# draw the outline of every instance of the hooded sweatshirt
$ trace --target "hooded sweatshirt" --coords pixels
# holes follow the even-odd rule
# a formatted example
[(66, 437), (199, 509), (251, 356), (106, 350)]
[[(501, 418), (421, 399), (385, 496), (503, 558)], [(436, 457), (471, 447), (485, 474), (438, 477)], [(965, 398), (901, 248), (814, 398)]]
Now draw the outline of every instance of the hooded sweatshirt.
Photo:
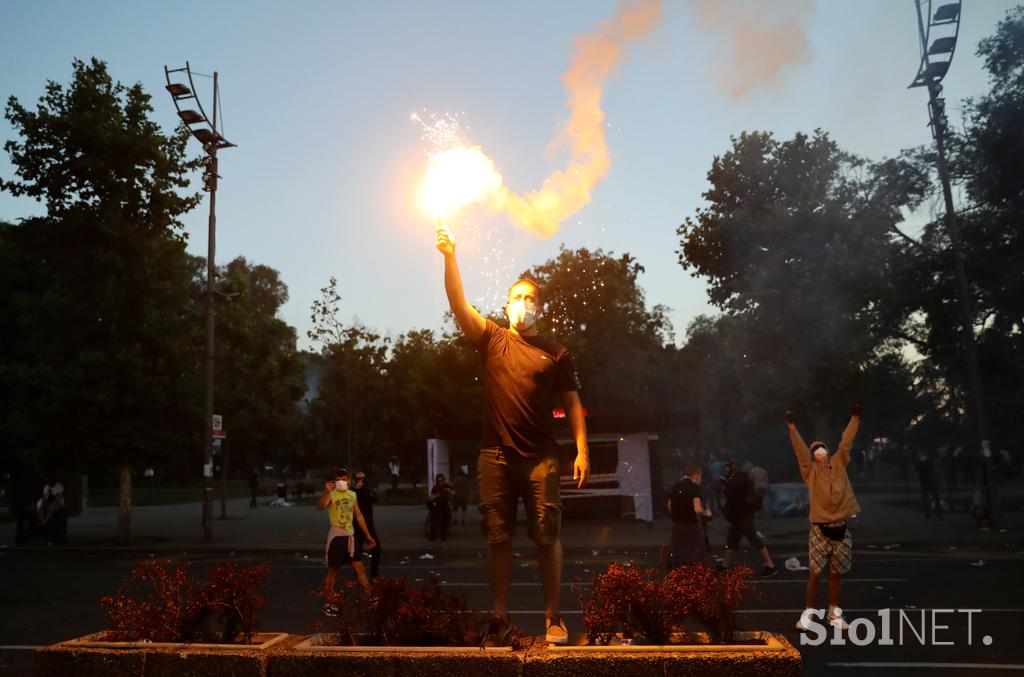
[(809, 518), (812, 523), (826, 523), (842, 521), (861, 511), (853, 491), (847, 472), (847, 466), (850, 460), (853, 441), (859, 426), (859, 416), (852, 416), (844, 431), (837, 452), (824, 462), (816, 462), (794, 424), (789, 426), (790, 439), (800, 467), (801, 475), (808, 487), (810, 502), (810, 513)]

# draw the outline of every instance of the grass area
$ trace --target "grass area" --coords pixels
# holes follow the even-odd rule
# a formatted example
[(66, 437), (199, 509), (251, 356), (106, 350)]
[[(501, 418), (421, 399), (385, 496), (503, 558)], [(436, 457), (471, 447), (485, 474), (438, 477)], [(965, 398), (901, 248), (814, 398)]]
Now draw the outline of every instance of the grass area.
[[(145, 483), (133, 485), (133, 505), (138, 506), (179, 504), (183, 503), (198, 502), (202, 500), (202, 485), (164, 485), (156, 486), (151, 490)], [(118, 503), (118, 494), (116, 488), (104, 489), (90, 494), (88, 501), (91, 507), (115, 507)], [(250, 495), (248, 486), (243, 483), (227, 485), (227, 498), (244, 498)], [(214, 500), (219, 501), (221, 494), (221, 485), (217, 482), (214, 486)]]

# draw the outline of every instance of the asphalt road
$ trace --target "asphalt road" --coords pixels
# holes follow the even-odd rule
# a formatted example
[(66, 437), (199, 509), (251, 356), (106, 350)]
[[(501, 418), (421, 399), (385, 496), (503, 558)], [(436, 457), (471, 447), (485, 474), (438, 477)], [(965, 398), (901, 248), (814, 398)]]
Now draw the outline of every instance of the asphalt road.
[[(868, 618), (881, 630), (878, 609), (904, 609), (918, 634), (897, 614), (890, 627), (894, 645), (799, 646), (799, 634), (793, 626), (803, 607), (805, 573), (782, 571), (779, 576), (756, 584), (759, 595), (741, 615), (741, 626), (784, 633), (802, 651), (806, 675), (960, 675), (1024, 673), (1024, 589), (1021, 585), (1024, 559), (1014, 547), (966, 552), (937, 544), (915, 544), (913, 548), (857, 550), (854, 569), (843, 584), (842, 600), (848, 619)], [(135, 553), (49, 549), (9, 549), (0, 554), (0, 675), (31, 674), (32, 648), (103, 629), (104, 619), (96, 599), (115, 590), (122, 577), (145, 551)], [(268, 607), (262, 618), (262, 629), (295, 633), (312, 633), (319, 616), (319, 601), (310, 594), (322, 579), (324, 568), (314, 555), (250, 555), (240, 553), (177, 554), (171, 558), (211, 564), (229, 559), (271, 562), (272, 572), (267, 584)], [(434, 560), (420, 559), (423, 550), (386, 553), (381, 575), (409, 577), (414, 582), (436, 574), (452, 590), (464, 595), (470, 606), (485, 609), (489, 598), (481, 552), (439, 553)], [(604, 551), (567, 551), (562, 597), (563, 607), (571, 631), (583, 631), (571, 584), (576, 580), (585, 581), (612, 561), (656, 566), (657, 552)], [(515, 622), (534, 635), (543, 632), (543, 601), (535, 561), (527, 549), (514, 559), (511, 597)], [(952, 612), (938, 613), (933, 624), (931, 611), (924, 612), (926, 628), (922, 630), (922, 610), (979, 610), (972, 614)], [(775, 551), (779, 563), (791, 554), (805, 557), (805, 551)], [(931, 646), (933, 629), (937, 641), (951, 644)], [(982, 558), (984, 566), (970, 566)], [(824, 607), (824, 585), (819, 594)]]

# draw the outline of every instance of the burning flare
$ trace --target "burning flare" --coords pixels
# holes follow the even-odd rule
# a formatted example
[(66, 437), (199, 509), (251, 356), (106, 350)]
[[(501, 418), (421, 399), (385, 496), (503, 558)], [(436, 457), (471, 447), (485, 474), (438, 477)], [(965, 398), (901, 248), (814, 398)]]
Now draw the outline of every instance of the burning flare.
[(428, 161), (427, 172), (420, 189), (420, 207), (435, 220), (449, 217), (460, 209), (476, 202), (486, 202), (509, 215), (514, 221), (540, 238), (548, 239), (557, 232), (559, 224), (590, 203), (593, 187), (605, 177), (611, 164), (605, 133), (605, 116), (600, 106), (605, 83), (614, 68), (625, 60), (629, 43), (648, 35), (662, 17), (661, 0), (620, 0), (618, 14), (612, 19), (601, 23), (595, 32), (576, 38), (573, 61), (561, 78), (567, 91), (570, 117), (552, 144), (553, 148), (569, 147), (570, 155), (567, 167), (550, 175), (539, 189), (520, 196), (508, 189), (495, 165), (478, 146), (471, 146), (451, 120), (429, 125), (414, 114), (413, 119), (422, 124), (435, 148)]
[[(558, 232), (559, 224), (589, 204), (594, 187), (606, 176), (611, 164), (605, 133), (605, 115), (600, 106), (605, 84), (612, 71), (627, 58), (629, 44), (648, 35), (663, 17), (661, 0), (619, 0), (617, 16), (601, 23), (595, 31), (575, 38), (573, 60), (562, 78), (571, 115), (552, 143), (550, 150), (569, 149), (568, 166), (549, 175), (540, 188), (520, 196), (505, 185), (500, 172), (479, 146), (473, 145), (454, 119), (426, 122), (414, 114), (411, 119), (422, 124), (432, 148), (420, 194), (420, 206), (434, 221), (445, 219), (472, 203), (485, 202), (509, 215), (515, 222), (544, 240)], [(770, 87), (779, 83), (788, 68), (811, 60), (804, 20), (814, 11), (811, 0), (688, 0), (694, 17), (703, 30), (718, 37), (720, 51), (712, 68), (719, 85), (733, 101), (741, 98), (757, 86)]]
[(479, 146), (465, 147), (458, 146), (432, 154), (429, 159), (427, 172), (420, 189), (420, 207), (437, 221), (445, 219), (458, 210), (472, 203), (484, 200), (489, 196), (497, 194), (502, 188), (502, 178), (494, 164), (482, 151)]

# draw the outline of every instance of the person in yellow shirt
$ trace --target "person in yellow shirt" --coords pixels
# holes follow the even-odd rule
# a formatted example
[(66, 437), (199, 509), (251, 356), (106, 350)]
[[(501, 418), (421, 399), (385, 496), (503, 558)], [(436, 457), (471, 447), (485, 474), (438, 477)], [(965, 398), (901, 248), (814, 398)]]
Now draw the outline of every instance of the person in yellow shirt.
[[(359, 583), (365, 590), (369, 591), (369, 585), (362, 559), (361, 547), (355, 536), (354, 525), (358, 525), (365, 538), (366, 546), (372, 549), (376, 543), (369, 530), (358, 505), (356, 493), (348, 488), (349, 475), (347, 469), (339, 468), (333, 472), (334, 479), (325, 483), (325, 489), (317, 504), (318, 512), (327, 509), (330, 525), (325, 548), (325, 556), (328, 569), (323, 586), (330, 592), (334, 592), (337, 572), (342, 564), (350, 564)], [(332, 615), (338, 611), (329, 604), (324, 607), (324, 614)]]

